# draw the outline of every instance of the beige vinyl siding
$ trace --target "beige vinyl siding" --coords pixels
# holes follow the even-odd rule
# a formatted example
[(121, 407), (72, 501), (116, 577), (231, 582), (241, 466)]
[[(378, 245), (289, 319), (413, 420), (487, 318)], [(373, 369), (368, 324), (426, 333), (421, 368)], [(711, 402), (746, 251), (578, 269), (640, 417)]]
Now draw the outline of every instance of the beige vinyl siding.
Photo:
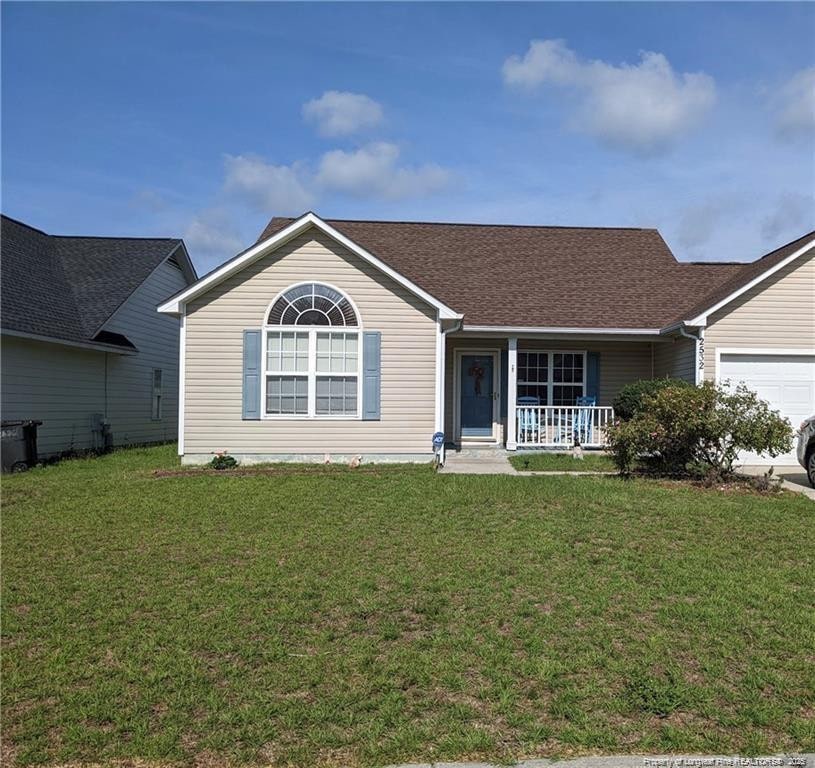
[(654, 351), (654, 378), (661, 378), (667, 377), (685, 380), (691, 383), (696, 383), (695, 363), (696, 359), (696, 345), (694, 341), (681, 336), (662, 342), (653, 343)]
[[(615, 397), (624, 385), (643, 378), (650, 378), (652, 374), (652, 363), (651, 342), (610, 341), (546, 340), (519, 339), (518, 350), (562, 350), (596, 352), (600, 355), (600, 373), (598, 405), (611, 405)], [(456, 406), (454, 389), (455, 371), (455, 349), (507, 349), (507, 338), (476, 338), (452, 335), (447, 338), (445, 362), (445, 434), (452, 440), (454, 436), (454, 415)]]
[(705, 331), (705, 378), (714, 380), (716, 348), (774, 348), (815, 349), (815, 255), (811, 252), (795, 260), (736, 299), (708, 318), (708, 325)]
[[(177, 439), (178, 394), (179, 319), (156, 312), (157, 305), (184, 288), (187, 282), (180, 269), (164, 261), (128, 299), (105, 325), (105, 330), (124, 334), (140, 351), (134, 356), (108, 356), (108, 414), (115, 445), (168, 441)], [(154, 369), (162, 369), (162, 416), (160, 420), (152, 420), (152, 374)]]
[[(316, 229), (312, 229), (237, 273), (188, 305), (186, 321), (185, 454), (204, 454), (220, 450), (243, 454), (352, 453), (367, 454), (430, 453), (435, 416), (435, 356), (436, 334), (435, 311), (398, 284)], [(307, 281), (324, 282), (344, 291), (357, 306), (364, 330), (381, 331), (381, 421), (335, 418), (242, 420), (242, 347), (244, 330), (261, 328), (269, 306), (277, 294), (294, 284)]]
[(69, 450), (85, 450), (96, 447), (91, 429), (91, 414), (104, 412), (105, 396), (105, 353), (9, 336), (2, 336), (2, 420), (34, 419), (44, 422), (38, 429), (38, 452), (43, 457)]

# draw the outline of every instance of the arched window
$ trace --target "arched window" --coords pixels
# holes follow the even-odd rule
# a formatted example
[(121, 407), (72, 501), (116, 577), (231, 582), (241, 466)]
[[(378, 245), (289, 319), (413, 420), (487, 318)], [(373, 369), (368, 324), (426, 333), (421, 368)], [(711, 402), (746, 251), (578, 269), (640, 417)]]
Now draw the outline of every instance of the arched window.
[(340, 292), (328, 286), (317, 283), (308, 283), (292, 287), (286, 291), (275, 301), (268, 314), (267, 325), (312, 325), (357, 327), (359, 322), (351, 302)]
[(334, 417), (359, 418), (359, 383), (361, 376), (360, 322), (352, 302), (338, 290), (319, 283), (304, 283), (290, 288), (281, 294), (270, 307), (264, 328), (265, 372), (265, 417), (329, 418)]

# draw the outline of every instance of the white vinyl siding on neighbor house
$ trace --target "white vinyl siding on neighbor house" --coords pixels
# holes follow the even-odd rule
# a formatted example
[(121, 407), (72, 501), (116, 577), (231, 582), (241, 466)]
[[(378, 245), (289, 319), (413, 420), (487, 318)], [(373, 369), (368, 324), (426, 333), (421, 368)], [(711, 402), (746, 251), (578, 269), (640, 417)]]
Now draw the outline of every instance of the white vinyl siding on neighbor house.
[(710, 316), (705, 331), (705, 379), (715, 380), (716, 374), (715, 365), (717, 348), (763, 348), (815, 350), (815, 253), (810, 252), (789, 264)]
[[(137, 347), (138, 354), (130, 356), (108, 355), (108, 406), (107, 410), (115, 445), (171, 441), (177, 438), (179, 322), (177, 318), (157, 313), (156, 306), (167, 298), (185, 287), (187, 282), (181, 270), (165, 261), (152, 274), (127, 300), (105, 325), (105, 330), (123, 334)], [(155, 370), (161, 370), (160, 405), (160, 419), (154, 416)]]
[(677, 337), (653, 344), (654, 350), (654, 378), (672, 378), (681, 379), (692, 383), (696, 383), (696, 345), (694, 341), (685, 337), (677, 336)]
[[(184, 453), (188, 455), (206, 455), (223, 449), (235, 454), (276, 455), (309, 454), (431, 454), (431, 440), (434, 429), (435, 398), (436, 311), (361, 258), (313, 227), (188, 303), (186, 321)], [(346, 417), (275, 417), (256, 420), (242, 420), (242, 340), (244, 330), (262, 328), (271, 303), (282, 290), (307, 281), (329, 284), (344, 292), (357, 307), (364, 330), (381, 332), (381, 419), (375, 422)], [(343, 331), (320, 326), (319, 332)]]
[(103, 413), (105, 400), (105, 353), (9, 336), (2, 336), (2, 420), (36, 419), (44, 422), (38, 429), (38, 452), (42, 457), (68, 450), (86, 450), (97, 447), (92, 430), (91, 416), (95, 413)]
[[(100, 435), (91, 431), (95, 413), (108, 418), (115, 446), (175, 440), (177, 433), (177, 384), (179, 323), (177, 319), (156, 313), (156, 305), (186, 285), (186, 279), (176, 267), (163, 263), (124, 303), (105, 326), (105, 330), (125, 335), (139, 349), (137, 354), (123, 355), (7, 336), (2, 338), (2, 416), (4, 420), (35, 419), (43, 422), (38, 431), (38, 451), (43, 457), (71, 450), (85, 450), (103, 447)], [(161, 387), (156, 388), (156, 370), (161, 370)]]

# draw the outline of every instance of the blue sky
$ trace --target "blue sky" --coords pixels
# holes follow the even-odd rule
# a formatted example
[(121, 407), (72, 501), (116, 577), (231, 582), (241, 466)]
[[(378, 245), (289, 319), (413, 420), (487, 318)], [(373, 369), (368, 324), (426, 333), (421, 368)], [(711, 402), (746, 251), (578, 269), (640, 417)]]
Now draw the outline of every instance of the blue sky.
[(658, 227), (679, 259), (750, 260), (815, 225), (815, 3), (392, 4), (2, 3), (2, 212), (54, 233), (183, 236), (201, 273), (253, 242), (271, 215), (293, 215), (310, 208), (324, 217), (377, 218), (573, 225)]

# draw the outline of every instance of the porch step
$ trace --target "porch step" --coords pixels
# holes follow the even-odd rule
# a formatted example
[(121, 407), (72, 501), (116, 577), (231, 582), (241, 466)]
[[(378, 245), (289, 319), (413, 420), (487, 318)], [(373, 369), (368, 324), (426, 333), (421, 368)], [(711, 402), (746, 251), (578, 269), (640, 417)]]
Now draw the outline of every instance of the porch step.
[(484, 449), (468, 448), (461, 452), (450, 450), (446, 452), (445, 464), (439, 469), (439, 473), (456, 474), (509, 474), (514, 475), (518, 473), (510, 463), (508, 459), (508, 454), (503, 448), (497, 449), (488, 448)]
[(492, 457), (507, 457), (511, 454), (502, 446), (496, 446), (487, 445), (483, 446), (476, 446), (456, 447), (448, 446), (445, 453), (448, 457), (453, 456), (463, 458), (469, 458), (482, 459)]

